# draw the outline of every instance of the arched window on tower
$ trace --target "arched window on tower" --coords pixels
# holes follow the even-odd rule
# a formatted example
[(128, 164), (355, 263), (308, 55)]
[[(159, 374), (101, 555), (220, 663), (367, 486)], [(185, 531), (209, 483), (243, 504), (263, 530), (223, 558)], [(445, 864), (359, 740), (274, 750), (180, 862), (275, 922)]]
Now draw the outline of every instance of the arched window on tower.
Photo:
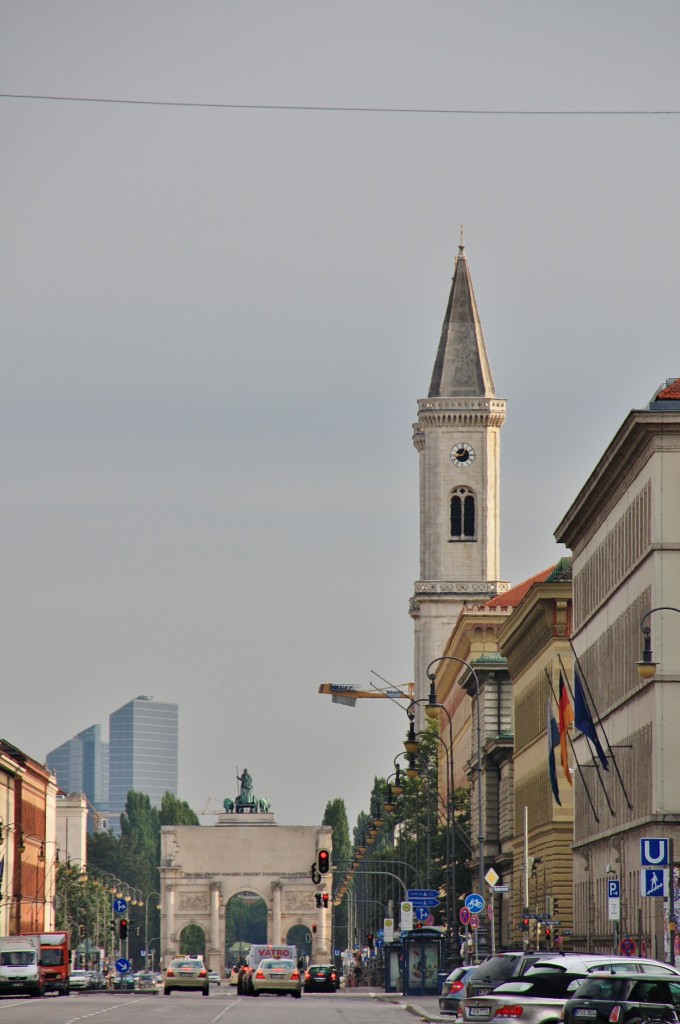
[(473, 492), (468, 487), (459, 487), (453, 491), (450, 503), (450, 528), (451, 540), (462, 541), (472, 541), (476, 539), (476, 525), (475, 500)]

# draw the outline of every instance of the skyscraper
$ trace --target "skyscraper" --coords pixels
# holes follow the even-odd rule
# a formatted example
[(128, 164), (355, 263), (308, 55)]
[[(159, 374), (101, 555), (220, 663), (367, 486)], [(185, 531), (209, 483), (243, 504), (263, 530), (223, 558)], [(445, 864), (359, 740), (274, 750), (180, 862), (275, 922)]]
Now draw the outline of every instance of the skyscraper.
[(95, 811), (100, 812), (106, 811), (108, 802), (108, 744), (101, 742), (101, 725), (92, 725), (47, 754), (46, 764), (56, 776), (58, 785), (66, 794), (83, 793), (88, 800), (88, 830), (92, 831), (95, 826)]
[(153, 806), (159, 807), (163, 796), (167, 791), (177, 796), (178, 784), (178, 705), (156, 701), (150, 696), (139, 696), (112, 713), (109, 718), (109, 826), (117, 832), (119, 815), (124, 811), (128, 791), (133, 790), (147, 794)]

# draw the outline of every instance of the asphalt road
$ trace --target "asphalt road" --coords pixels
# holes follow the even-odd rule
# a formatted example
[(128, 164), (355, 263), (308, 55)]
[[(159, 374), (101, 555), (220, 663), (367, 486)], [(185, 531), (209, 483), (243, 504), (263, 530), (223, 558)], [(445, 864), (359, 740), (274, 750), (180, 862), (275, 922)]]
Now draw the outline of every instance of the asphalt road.
[[(384, 1001), (369, 990), (347, 992), (306, 994), (301, 999), (264, 995), (258, 998), (238, 997), (232, 987), (212, 987), (209, 998), (193, 992), (175, 992), (170, 996), (129, 993), (73, 993), (68, 998), (52, 996), (36, 999), (17, 997), (0, 999), (0, 1024), (74, 1024), (86, 1021), (91, 1024), (120, 1024), (262, 1024), (385, 1024), (406, 1024), (414, 1018), (405, 1012), (407, 1000), (397, 1003)], [(421, 1001), (432, 1005), (434, 1015), (436, 1000)]]

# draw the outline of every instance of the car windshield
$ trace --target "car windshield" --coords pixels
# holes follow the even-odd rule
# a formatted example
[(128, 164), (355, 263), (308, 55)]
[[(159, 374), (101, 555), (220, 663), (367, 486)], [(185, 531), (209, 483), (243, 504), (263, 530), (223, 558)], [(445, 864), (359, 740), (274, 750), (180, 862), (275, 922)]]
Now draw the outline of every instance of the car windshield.
[(528, 996), (534, 998), (553, 998), (566, 1000), (583, 977), (563, 972), (547, 972), (531, 974), (531, 977), (525, 976), (523, 980), (504, 982), (495, 989), (493, 995), (513, 994)]
[(294, 968), (294, 964), (292, 960), (276, 959), (261, 960), (260, 967), (264, 969), (283, 968), (287, 970), (291, 970)]
[(0, 955), (0, 964), (3, 966), (13, 966), (22, 967), (32, 965), (36, 963), (36, 955), (34, 950), (11, 950), (3, 951)]
[(578, 998), (609, 1000), (621, 1000), (625, 998), (630, 985), (630, 979), (613, 976), (607, 977), (585, 978), (576, 993)]
[(188, 960), (178, 960), (172, 962), (170, 966), (174, 969), (177, 968), (194, 968), (200, 965), (196, 961)]
[(472, 980), (487, 979), (506, 979), (512, 974), (516, 964), (519, 960), (519, 956), (493, 956), (478, 966), (475, 970)]

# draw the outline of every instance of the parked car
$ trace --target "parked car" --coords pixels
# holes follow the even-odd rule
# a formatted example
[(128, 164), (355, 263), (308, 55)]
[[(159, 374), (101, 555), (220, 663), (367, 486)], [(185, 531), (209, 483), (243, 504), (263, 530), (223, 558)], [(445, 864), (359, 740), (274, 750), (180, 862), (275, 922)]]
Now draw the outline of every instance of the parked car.
[(229, 983), (232, 987), (238, 985), (239, 969), (239, 965), (233, 965), (229, 974)]
[(156, 992), (156, 980), (155, 976), (152, 972), (142, 971), (134, 975), (135, 986), (134, 984), (135, 990), (144, 991), (151, 991)]
[(574, 996), (569, 998), (564, 1006), (563, 1017), (565, 1024), (637, 1024), (644, 1020), (673, 1020), (675, 1012), (680, 1008), (680, 979), (663, 972), (642, 974), (637, 972), (628, 974), (603, 972), (592, 973), (582, 982)]
[(463, 966), (454, 969), (443, 982), (441, 994), (439, 998), (439, 1009), (441, 1014), (457, 1016), (461, 1000), (466, 996), (466, 984), (472, 972), (475, 968), (471, 966)]
[(576, 991), (585, 976), (585, 971), (574, 973), (546, 970), (500, 983), (491, 994), (463, 998), (460, 1004), (460, 1017), (465, 1024), (482, 1021), (505, 1020), (511, 1018), (524, 1024), (546, 1024), (560, 1021), (564, 1005), (569, 995)]
[(587, 972), (600, 971), (629, 973), (633, 971), (648, 973), (665, 973), (680, 976), (680, 968), (648, 958), (601, 954), (566, 953), (535, 961), (525, 972), (525, 976), (531, 975), (534, 971), (547, 969), (569, 971), (577, 971), (583, 968)]
[(165, 972), (164, 985), (164, 994), (169, 995), (175, 990), (188, 990), (201, 991), (204, 996), (208, 996), (210, 992), (208, 973), (201, 959), (190, 957), (179, 957), (173, 959)]
[(129, 973), (121, 974), (117, 972), (113, 976), (113, 988), (117, 990), (125, 991), (134, 989), (135, 983), (134, 975)]
[(253, 995), (258, 996), (263, 993), (290, 994), (295, 998), (300, 998), (302, 993), (302, 982), (300, 972), (294, 960), (281, 958), (262, 958), (252, 974)]
[(310, 993), (316, 991), (336, 992), (339, 987), (339, 976), (336, 967), (332, 964), (317, 964), (315, 965), (310, 965), (304, 976), (304, 993)]
[(503, 952), (490, 955), (480, 964), (475, 967), (467, 982), (467, 996), (490, 994), (500, 983), (522, 976), (530, 966), (539, 960), (543, 961), (550, 960), (550, 953), (545, 952), (532, 952), (520, 951), (518, 952)]

